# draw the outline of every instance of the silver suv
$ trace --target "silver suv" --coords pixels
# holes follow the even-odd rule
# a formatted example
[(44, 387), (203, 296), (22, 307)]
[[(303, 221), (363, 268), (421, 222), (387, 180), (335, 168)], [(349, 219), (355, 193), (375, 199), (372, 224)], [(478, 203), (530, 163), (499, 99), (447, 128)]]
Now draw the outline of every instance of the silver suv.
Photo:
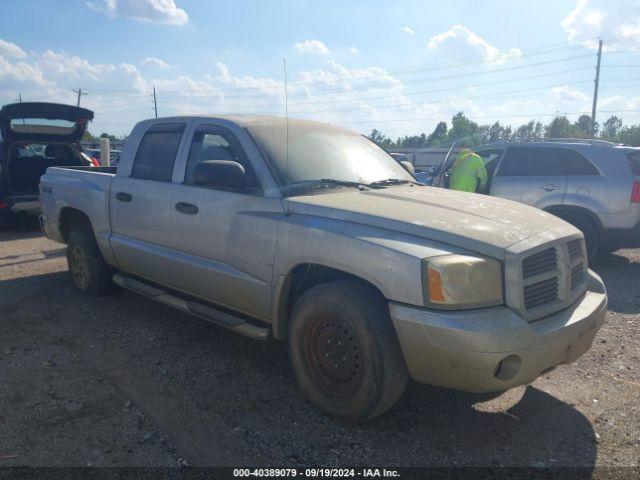
[(500, 142), (482, 146), (474, 149), (485, 161), (489, 179), (483, 193), (525, 203), (552, 213), (579, 228), (585, 236), (589, 258), (593, 258), (599, 250), (612, 251), (622, 248), (640, 247), (640, 148), (632, 148), (598, 140), (562, 139), (546, 139), (542, 141), (515, 143)]

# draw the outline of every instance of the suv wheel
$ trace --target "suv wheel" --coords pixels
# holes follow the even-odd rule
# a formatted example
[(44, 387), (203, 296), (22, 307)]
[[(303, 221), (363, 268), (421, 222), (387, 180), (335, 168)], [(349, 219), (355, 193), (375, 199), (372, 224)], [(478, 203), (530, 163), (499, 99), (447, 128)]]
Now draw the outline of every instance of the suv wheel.
[(113, 268), (106, 263), (99, 250), (92, 231), (89, 227), (84, 227), (71, 233), (68, 240), (66, 253), (69, 271), (76, 287), (82, 293), (93, 296), (100, 296), (109, 294), (114, 292), (116, 288), (112, 281), (112, 277), (115, 272)]
[(577, 228), (583, 233), (585, 240), (586, 248), (589, 261), (592, 261), (597, 256), (599, 248), (599, 235), (597, 229), (591, 220), (581, 215), (577, 215), (567, 214), (566, 216), (562, 216), (563, 219)]
[(298, 383), (304, 394), (324, 412), (341, 420), (352, 423), (369, 420), (385, 412), (397, 402), (404, 392), (408, 379), (408, 373), (396, 335), (389, 317), (387, 303), (379, 293), (364, 284), (348, 280), (337, 280), (312, 287), (300, 297), (294, 306), (289, 327), (288, 343), (291, 365)]

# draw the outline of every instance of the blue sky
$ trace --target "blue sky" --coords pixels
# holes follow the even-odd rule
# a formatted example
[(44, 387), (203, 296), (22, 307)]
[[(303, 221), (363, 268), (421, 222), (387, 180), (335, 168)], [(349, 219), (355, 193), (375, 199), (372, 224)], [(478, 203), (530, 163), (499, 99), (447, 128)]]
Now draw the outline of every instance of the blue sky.
[(184, 113), (284, 113), (283, 58), (287, 58), (290, 115), (337, 123), (366, 133), (375, 127), (393, 136), (431, 131), (439, 120), (446, 120), (461, 109), (477, 122), (519, 124), (533, 118), (547, 122), (555, 112), (576, 114), (590, 110), (595, 61), (594, 38), (602, 37), (605, 42), (600, 100), (600, 121), (614, 113), (629, 123), (640, 122), (640, 0), (563, 0), (552, 2), (463, 1), (439, 2), (413, 1), (293, 1), (97, 0), (34, 1), (22, 0), (0, 17), (0, 103), (12, 103), (20, 94), (24, 100), (74, 102), (73, 89), (81, 88), (88, 93), (81, 103), (97, 112), (91, 130), (125, 134), (136, 121), (153, 115), (149, 92), (156, 86), (160, 116)]

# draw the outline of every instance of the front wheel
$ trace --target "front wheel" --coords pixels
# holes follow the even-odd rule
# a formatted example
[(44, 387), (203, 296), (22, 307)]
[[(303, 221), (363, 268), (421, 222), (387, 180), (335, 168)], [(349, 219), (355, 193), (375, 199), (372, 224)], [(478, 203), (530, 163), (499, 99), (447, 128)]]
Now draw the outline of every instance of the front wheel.
[(297, 381), (304, 394), (324, 412), (341, 420), (352, 423), (365, 421), (380, 415), (392, 407), (404, 393), (408, 379), (408, 374), (396, 334), (391, 322), (386, 301), (378, 292), (363, 284), (348, 280), (339, 280), (318, 285), (306, 291), (294, 305), (289, 326), (288, 344), (291, 364)]
[(92, 231), (89, 227), (84, 227), (71, 233), (68, 240), (66, 253), (69, 271), (71, 275), (76, 288), (82, 293), (93, 296), (100, 296), (109, 294), (114, 292), (116, 288), (112, 281), (112, 277), (115, 272), (113, 268), (106, 263), (100, 252)]

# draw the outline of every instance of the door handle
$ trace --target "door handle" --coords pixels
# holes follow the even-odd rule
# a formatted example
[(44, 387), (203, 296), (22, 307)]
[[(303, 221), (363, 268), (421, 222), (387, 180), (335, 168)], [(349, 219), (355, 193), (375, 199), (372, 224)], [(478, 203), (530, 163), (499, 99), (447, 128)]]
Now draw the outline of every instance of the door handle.
[(178, 212), (191, 215), (196, 215), (199, 211), (199, 209), (196, 205), (188, 203), (183, 202), (179, 202), (175, 204), (175, 208)]
[(116, 195), (116, 199), (123, 202), (131, 202), (132, 198), (132, 195), (128, 193), (124, 192), (118, 192)]
[(544, 186), (543, 185), (542, 189), (549, 192), (551, 191), (560, 189), (562, 187), (559, 185), (552, 184), (548, 184)]

